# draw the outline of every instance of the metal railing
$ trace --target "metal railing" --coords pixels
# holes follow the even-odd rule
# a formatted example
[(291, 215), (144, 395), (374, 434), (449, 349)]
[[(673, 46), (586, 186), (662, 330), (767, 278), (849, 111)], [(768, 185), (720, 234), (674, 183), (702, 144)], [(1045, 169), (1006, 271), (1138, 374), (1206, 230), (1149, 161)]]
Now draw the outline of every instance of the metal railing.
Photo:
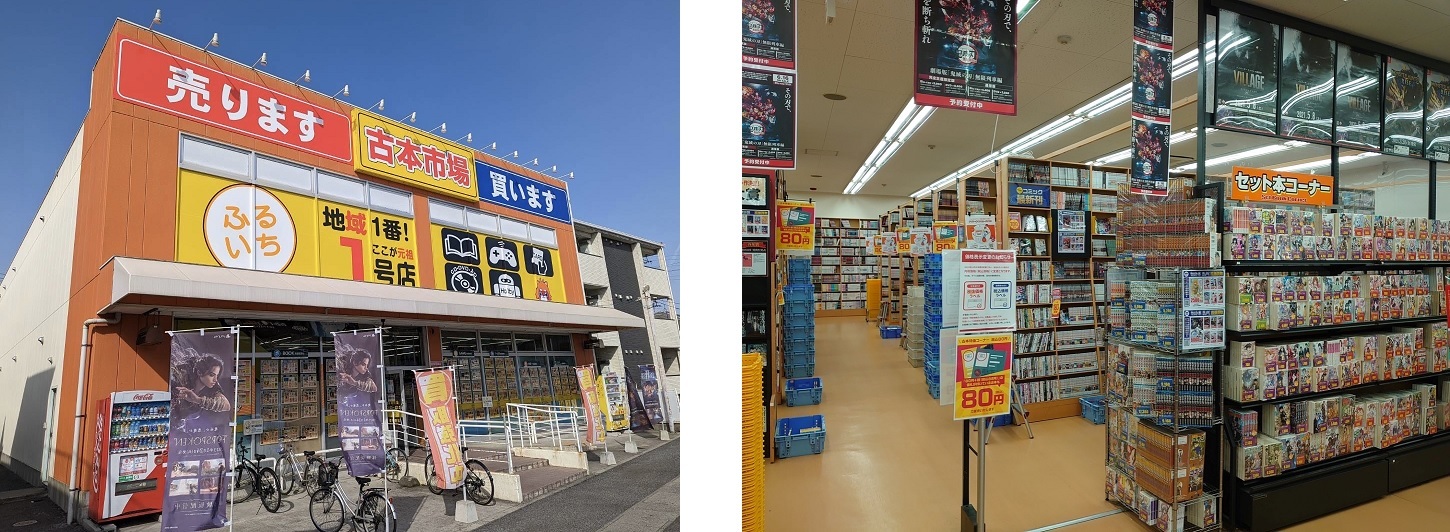
[(577, 452), (583, 452), (583, 444), (580, 433), (580, 423), (584, 418), (583, 408), (511, 403), (507, 403), (506, 422), (515, 429), (519, 447), (540, 447), (540, 440), (558, 450), (564, 450), (570, 441)]
[[(464, 446), (468, 448), (467, 457), (505, 463), (507, 473), (514, 473), (513, 448), (513, 435), (517, 430), (506, 421), (482, 420), (459, 420), (458, 427)], [(414, 449), (430, 450), (427, 436), (424, 431), (425, 421), (420, 415), (398, 410), (386, 410), (384, 433), (389, 448), (400, 448), (410, 459)]]

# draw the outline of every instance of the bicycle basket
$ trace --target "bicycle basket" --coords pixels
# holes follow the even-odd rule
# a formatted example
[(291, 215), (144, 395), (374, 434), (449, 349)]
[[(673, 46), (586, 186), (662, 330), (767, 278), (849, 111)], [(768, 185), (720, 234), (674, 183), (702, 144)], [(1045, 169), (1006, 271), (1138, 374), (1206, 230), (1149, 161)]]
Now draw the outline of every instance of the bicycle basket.
[(329, 488), (335, 485), (338, 479), (339, 469), (338, 465), (324, 460), (319, 466), (317, 480), (320, 487)]

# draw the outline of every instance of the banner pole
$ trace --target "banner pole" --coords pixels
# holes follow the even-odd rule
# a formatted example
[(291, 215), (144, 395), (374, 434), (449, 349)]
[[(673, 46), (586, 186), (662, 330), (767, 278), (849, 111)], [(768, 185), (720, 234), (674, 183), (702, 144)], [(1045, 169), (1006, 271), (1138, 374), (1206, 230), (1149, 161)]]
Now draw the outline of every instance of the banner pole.
[[(231, 409), (233, 414), (233, 418), (228, 436), (228, 443), (236, 435), (237, 419), (238, 415), (237, 390), (239, 379), (236, 371), (239, 364), (240, 342), (240, 327), (232, 326), (230, 330), (234, 337), (234, 362), (231, 378), (233, 382), (233, 389)], [(227, 511), (227, 520), (229, 532), (234, 530), (235, 490), (231, 488), (234, 482), (228, 482), (229, 500)], [(237, 468), (233, 467), (232, 472), (234, 476)], [(254, 491), (260, 486), (253, 486)], [(235, 454), (235, 448), (231, 454)], [(202, 335), (206, 334), (203, 329)]]
[[(386, 395), (387, 391), (385, 372), (384, 347), (382, 334), (384, 329), (380, 327), (375, 329), (377, 333), (379, 342), (378, 357), (378, 367), (380, 392), (378, 402), (378, 411), (380, 416), (384, 418), (385, 428), (387, 423), (386, 406)], [(388, 449), (383, 449), (384, 460), (383, 467), (383, 477), (382, 482), (385, 501), (390, 501), (386, 468)], [(388, 523), (387, 515), (383, 515), (383, 523)], [(388, 508), (383, 508), (378, 510), (386, 514)], [(392, 532), (387, 529), (382, 532)], [(403, 393), (400, 388), (399, 393)]]

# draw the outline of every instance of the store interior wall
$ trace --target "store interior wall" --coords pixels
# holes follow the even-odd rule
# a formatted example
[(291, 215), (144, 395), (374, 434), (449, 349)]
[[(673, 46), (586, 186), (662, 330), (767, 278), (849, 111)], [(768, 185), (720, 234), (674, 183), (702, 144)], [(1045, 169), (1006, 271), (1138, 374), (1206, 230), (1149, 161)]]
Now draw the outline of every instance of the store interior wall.
[(70, 412), (74, 405), (49, 405), (51, 388), (62, 386), (57, 368), (64, 362), (72, 261), (54, 259), (72, 256), (75, 244), (83, 130), (77, 134), (8, 270), (0, 294), (0, 324), (5, 332), (0, 338), (0, 403), (18, 406), (0, 420), (0, 463), (31, 484), (42, 484), (47, 447), (55, 444), (50, 429), (60, 419), (70, 420), (71, 416), (57, 414), (62, 411)]
[(907, 196), (885, 196), (860, 194), (848, 195), (829, 193), (809, 192), (811, 193), (790, 193), (790, 199), (794, 201), (813, 201), (816, 206), (816, 217), (821, 218), (839, 218), (874, 219), (904, 203), (912, 200)]

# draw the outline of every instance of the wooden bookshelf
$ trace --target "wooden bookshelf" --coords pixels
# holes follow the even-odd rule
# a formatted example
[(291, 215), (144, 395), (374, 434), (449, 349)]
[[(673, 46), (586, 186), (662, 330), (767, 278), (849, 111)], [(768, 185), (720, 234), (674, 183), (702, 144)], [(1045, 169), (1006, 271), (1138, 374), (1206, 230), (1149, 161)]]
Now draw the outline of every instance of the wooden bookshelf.
[(812, 263), (812, 281), (815, 287), (816, 315), (820, 317), (843, 316), (866, 316), (866, 280), (879, 274), (879, 268), (882, 258), (872, 254), (871, 239), (881, 231), (879, 219), (816, 218), (816, 245)]

